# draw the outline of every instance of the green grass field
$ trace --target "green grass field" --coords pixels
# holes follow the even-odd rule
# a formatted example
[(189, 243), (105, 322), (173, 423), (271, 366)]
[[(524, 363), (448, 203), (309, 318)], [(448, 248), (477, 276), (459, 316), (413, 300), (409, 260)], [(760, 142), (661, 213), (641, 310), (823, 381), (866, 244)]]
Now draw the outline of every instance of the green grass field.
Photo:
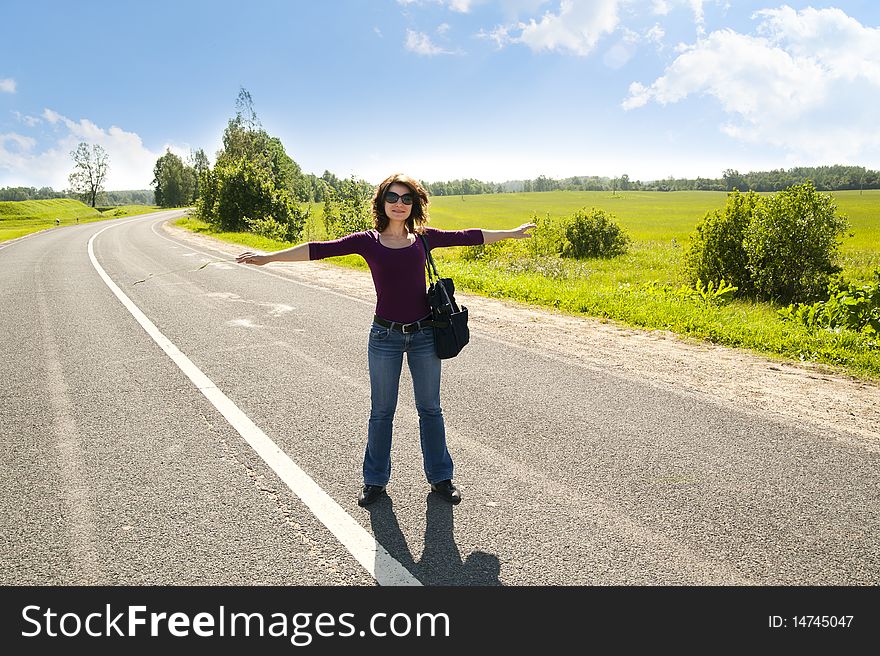
[[(532, 215), (562, 217), (584, 207), (597, 207), (615, 215), (619, 223), (632, 238), (636, 251), (674, 249), (687, 243), (697, 224), (709, 210), (724, 207), (727, 194), (723, 192), (625, 192), (615, 195), (609, 192), (537, 192), (529, 193), (431, 198), (432, 224), (445, 229), (476, 227), (491, 229), (512, 228), (530, 220)], [(848, 191), (833, 193), (839, 212), (849, 217), (851, 236), (845, 238), (841, 246), (841, 262), (847, 274), (855, 280), (870, 280), (872, 270), (880, 266), (880, 190)], [(678, 269), (674, 257), (661, 257), (650, 269), (656, 273), (658, 264), (667, 270)]]
[(103, 220), (158, 211), (162, 209), (155, 206), (132, 205), (108, 208), (103, 213), (79, 201), (71, 199), (54, 199), (50, 200), (26, 201), (0, 201), (0, 242), (17, 238), (35, 232), (56, 226), (56, 218), (59, 226)]
[[(725, 192), (546, 192), (431, 198), (431, 225), (446, 229), (470, 228), (509, 229), (531, 220), (533, 216), (563, 217), (581, 208), (598, 207), (612, 213), (634, 241), (628, 255), (606, 260), (564, 260), (559, 258), (479, 260), (463, 258), (465, 248), (442, 249), (437, 258), (442, 274), (454, 277), (458, 288), (490, 296), (504, 297), (584, 315), (605, 318), (648, 329), (662, 329), (724, 345), (747, 348), (772, 357), (829, 364), (857, 376), (880, 380), (880, 344), (866, 335), (845, 331), (811, 330), (779, 318), (773, 304), (739, 300), (720, 306), (674, 294), (681, 284), (680, 271), (682, 256), (694, 228), (707, 211), (724, 206)], [(880, 265), (880, 191), (833, 193), (839, 211), (850, 219), (850, 230), (841, 247), (841, 262), (846, 276), (855, 281), (869, 282), (873, 270)], [(249, 247), (270, 251), (290, 246), (246, 233), (220, 234), (192, 219), (183, 219), (180, 225)], [(320, 204), (314, 206), (302, 242), (325, 239)], [(333, 259), (344, 267), (365, 268), (365, 262), (358, 255)]]
[[(612, 273), (614, 283), (640, 283), (655, 280), (665, 283), (677, 283), (682, 252), (697, 224), (709, 210), (724, 207), (726, 192), (625, 192), (614, 195), (610, 192), (534, 192), (528, 193), (441, 197), (431, 198), (431, 225), (446, 229), (477, 227), (489, 229), (508, 229), (530, 221), (534, 215), (556, 218), (565, 216), (585, 207), (597, 207), (612, 213), (634, 241), (631, 253), (623, 263), (617, 260), (592, 262), (590, 266), (599, 272)], [(850, 229), (841, 246), (840, 261), (846, 275), (854, 281), (868, 283), (872, 278), (872, 272), (880, 266), (880, 190), (846, 191), (833, 193), (839, 212), (847, 216), (850, 222)], [(321, 203), (313, 205), (311, 220), (305, 231), (303, 241), (326, 239), (326, 234), (321, 223)]]

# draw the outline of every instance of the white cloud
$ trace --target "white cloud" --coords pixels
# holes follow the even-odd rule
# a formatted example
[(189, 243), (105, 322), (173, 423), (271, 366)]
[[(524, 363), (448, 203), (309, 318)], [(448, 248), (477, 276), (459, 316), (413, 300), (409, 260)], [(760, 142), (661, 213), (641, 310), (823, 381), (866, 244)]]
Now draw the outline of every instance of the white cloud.
[(714, 32), (681, 54), (647, 90), (637, 87), (640, 98), (646, 101), (652, 99), (662, 104), (677, 102), (694, 93), (708, 94), (720, 101), (725, 111), (747, 116), (782, 110), (791, 111), (816, 103), (822, 96), (821, 89), (813, 82), (821, 72), (815, 64), (807, 60), (796, 60), (784, 50), (770, 46), (763, 39), (724, 30)]
[(655, 44), (661, 49), (663, 44), (663, 39), (665, 36), (665, 31), (660, 24), (656, 24), (645, 32), (645, 39)]
[(0, 79), (0, 92), (16, 93), (16, 83), (14, 79), (8, 78), (6, 79)]
[(451, 26), (447, 23), (442, 23), (436, 28), (436, 32), (441, 35), (445, 34), (449, 31), (450, 27)]
[(653, 14), (658, 15), (667, 15), (670, 11), (669, 3), (665, 0), (653, 0), (653, 5), (652, 10)]
[(72, 169), (70, 153), (81, 141), (102, 146), (108, 154), (110, 167), (105, 188), (111, 190), (150, 188), (155, 161), (169, 148), (178, 155), (186, 156), (189, 149), (177, 146), (163, 146), (160, 151), (154, 152), (146, 148), (138, 135), (115, 126), (105, 129), (86, 119), (74, 121), (47, 107), (42, 116), (55, 127), (54, 141), (42, 150), (38, 150), (36, 140), (28, 136), (12, 133), (0, 135), (0, 186), (50, 186), (59, 191), (68, 187), (68, 176)]
[(50, 109), (46, 108), (43, 113), (44, 118), (50, 123), (54, 124), (63, 119), (64, 117), (60, 114)]
[(623, 101), (622, 106), (624, 110), (629, 110), (641, 107), (647, 104), (651, 97), (651, 90), (638, 82), (632, 82), (629, 87), (629, 96)]
[(463, 13), (468, 13), (470, 10), (474, 0), (449, 0), (447, 4), (451, 10), (456, 12)]
[(417, 5), (429, 3), (436, 4), (445, 5), (451, 10), (458, 13), (468, 13), (477, 0), (397, 0), (398, 4), (402, 5), (405, 7), (413, 4)]
[(880, 29), (865, 27), (838, 9), (808, 9), (797, 11), (789, 7), (759, 11), (754, 17), (761, 19), (754, 36), (727, 30), (715, 31), (682, 50), (673, 63), (649, 87), (634, 81), (622, 106), (629, 111), (653, 101), (661, 105), (678, 102), (690, 96), (708, 96), (716, 100), (730, 119), (720, 128), (727, 134), (744, 142), (775, 145), (798, 157), (829, 162), (847, 162), (880, 145), (873, 109), (880, 103)]
[(40, 118), (27, 115), (23, 115), (17, 111), (12, 111), (13, 115), (15, 116), (18, 121), (23, 123), (29, 127), (33, 127), (38, 124), (42, 122)]
[(13, 133), (8, 133), (4, 134), (0, 134), (0, 149), (5, 149), (7, 143), (13, 144), (12, 149), (14, 152), (25, 153), (33, 149), (36, 143), (34, 139), (29, 137)]
[(880, 29), (865, 27), (839, 9), (833, 8), (819, 10), (808, 8), (798, 12), (786, 5), (778, 9), (765, 9), (754, 14), (765, 19), (758, 27), (758, 33), (764, 35), (771, 43), (788, 51), (798, 58), (816, 59), (830, 77), (851, 80), (862, 78), (875, 85), (880, 85)]
[(705, 34), (705, 18), (703, 8), (703, 0), (688, 0), (694, 16), (694, 20), (697, 28), (697, 32), (700, 36)]
[[(672, 5), (687, 6), (691, 11), (698, 36), (705, 35), (705, 17), (704, 8), (705, 0), (653, 0), (652, 5), (651, 14), (659, 16), (668, 16), (672, 11)], [(714, 4), (720, 4), (720, 0), (714, 0)]]
[(489, 40), (494, 42), (497, 49), (500, 49), (512, 41), (511, 37), (509, 33), (510, 28), (506, 26), (500, 25), (488, 32), (483, 29), (476, 35), (479, 38)]
[(603, 35), (613, 32), (619, 23), (618, 8), (621, 0), (562, 0), (558, 13), (546, 12), (539, 23), (534, 20), (519, 25), (520, 34), (516, 41), (526, 44), (534, 51), (551, 50), (567, 51), (583, 56), (589, 54)]
[(424, 56), (432, 56), (444, 54), (456, 54), (451, 51), (445, 49), (433, 43), (427, 34), (407, 29), (405, 45), (406, 49)]

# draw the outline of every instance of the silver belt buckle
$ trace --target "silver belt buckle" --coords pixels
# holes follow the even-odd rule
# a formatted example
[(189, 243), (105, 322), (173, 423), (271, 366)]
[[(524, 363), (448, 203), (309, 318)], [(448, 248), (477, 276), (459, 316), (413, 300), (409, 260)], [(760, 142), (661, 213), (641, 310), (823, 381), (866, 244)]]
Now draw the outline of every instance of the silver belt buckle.
[[(407, 334), (417, 332), (419, 328), (419, 322), (413, 322), (415, 323), (404, 324), (402, 327), (402, 333)], [(412, 330), (407, 330), (411, 327), (415, 328)]]

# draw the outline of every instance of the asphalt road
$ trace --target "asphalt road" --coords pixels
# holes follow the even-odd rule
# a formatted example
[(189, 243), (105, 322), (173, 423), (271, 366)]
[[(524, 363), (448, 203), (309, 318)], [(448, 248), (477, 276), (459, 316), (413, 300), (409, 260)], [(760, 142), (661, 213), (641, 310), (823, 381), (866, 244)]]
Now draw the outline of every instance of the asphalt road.
[[(0, 432), (4, 489), (0, 506), (0, 584), (269, 584), (372, 585), (395, 570), (412, 583), (502, 585), (877, 585), (880, 581), (880, 456), (850, 440), (727, 409), (549, 354), (547, 358), (473, 333), (471, 346), (444, 366), (443, 405), (462, 503), (454, 508), (429, 493), (421, 471), (417, 420), (406, 366), (401, 384), (389, 496), (367, 510), (356, 505), (369, 404), (366, 346), (372, 306), (341, 291), (297, 280), (297, 264), (258, 268), (213, 261), (229, 257), (170, 237), (160, 225), (176, 212), (50, 230), (0, 247)], [(242, 422), (279, 449), (277, 461), (304, 473), (305, 487), (294, 485), (261, 457), (240, 430)], [(89, 255), (90, 239), (96, 264), (171, 345), (164, 350), (105, 282)], [(175, 349), (213, 384), (205, 393), (167, 353)], [(236, 427), (208, 397), (224, 397), (242, 415)]]

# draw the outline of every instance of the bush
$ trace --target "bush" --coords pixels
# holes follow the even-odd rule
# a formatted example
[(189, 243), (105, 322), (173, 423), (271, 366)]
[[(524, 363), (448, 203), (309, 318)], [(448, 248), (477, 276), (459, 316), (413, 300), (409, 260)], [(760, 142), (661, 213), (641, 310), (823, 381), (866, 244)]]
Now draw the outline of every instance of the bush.
[(753, 218), (746, 230), (743, 242), (752, 284), (758, 297), (785, 302), (817, 300), (825, 296), (831, 277), (842, 270), (835, 263), (840, 237), (846, 232), (847, 220), (836, 213), (836, 207), (830, 194), (818, 193), (810, 182), (795, 186), (766, 199), (757, 205)]
[(684, 257), (685, 276), (692, 289), (701, 284), (718, 283), (722, 280), (738, 288), (740, 295), (751, 293), (751, 277), (749, 272), (747, 254), (743, 245), (744, 236), (753, 216), (755, 208), (760, 199), (753, 191), (743, 195), (737, 191), (729, 193), (724, 209), (707, 212), (702, 222), (698, 224)]
[(612, 257), (626, 253), (631, 240), (613, 220), (613, 216), (600, 209), (580, 210), (571, 216), (554, 220), (548, 215), (540, 218), (535, 212), (530, 219), (536, 226), (531, 232), (531, 238), (518, 240), (504, 240), (490, 244), (483, 244), (465, 248), (461, 255), (462, 259), (488, 261), (504, 260), (509, 262), (533, 259), (538, 269), (546, 269), (547, 259), (560, 256), (568, 258), (581, 259), (596, 257)]
[(561, 255), (565, 242), (565, 229), (564, 220), (553, 220), (548, 213), (544, 217), (540, 217), (534, 212), (531, 221), (537, 226), (531, 231), (532, 237), (522, 241), (530, 255), (536, 257), (556, 255)]
[(828, 288), (828, 299), (810, 304), (791, 304), (778, 312), (783, 318), (800, 323), (814, 330), (822, 328), (832, 330), (843, 328), (876, 337), (880, 335), (880, 268), (874, 271), (874, 282), (868, 285), (857, 286), (838, 277), (832, 280)]
[(630, 244), (630, 240), (621, 227), (613, 221), (613, 216), (598, 208), (587, 209), (583, 208), (563, 222), (564, 237), (561, 253), (564, 257), (581, 259), (595, 257), (609, 258), (626, 253)]
[(739, 295), (790, 303), (826, 298), (829, 281), (841, 268), (835, 264), (839, 237), (846, 231), (847, 219), (836, 214), (836, 207), (830, 194), (817, 193), (811, 182), (788, 189), (770, 197), (760, 197), (753, 193), (730, 192), (723, 211), (709, 212), (697, 227), (685, 256), (684, 274), (690, 285), (725, 282), (738, 288)]
[(288, 241), (287, 234), (288, 236), (287, 226), (283, 225), (271, 217), (266, 217), (256, 218), (244, 217), (244, 221), (248, 227), (249, 231), (261, 236), (278, 241)]

